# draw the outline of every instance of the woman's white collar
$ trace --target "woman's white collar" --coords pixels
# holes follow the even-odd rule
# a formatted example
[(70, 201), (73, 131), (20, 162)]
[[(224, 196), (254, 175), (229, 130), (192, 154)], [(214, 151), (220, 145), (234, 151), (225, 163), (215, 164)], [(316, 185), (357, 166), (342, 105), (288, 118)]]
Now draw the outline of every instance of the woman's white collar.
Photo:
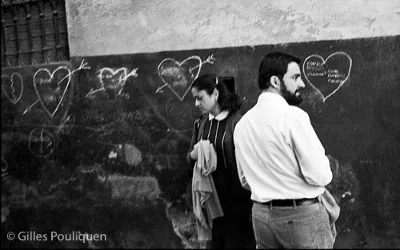
[(221, 112), (216, 116), (215, 116), (210, 113), (209, 116), (209, 120), (216, 119), (214, 120), (220, 121), (224, 119), (229, 115), (229, 111), (226, 110)]

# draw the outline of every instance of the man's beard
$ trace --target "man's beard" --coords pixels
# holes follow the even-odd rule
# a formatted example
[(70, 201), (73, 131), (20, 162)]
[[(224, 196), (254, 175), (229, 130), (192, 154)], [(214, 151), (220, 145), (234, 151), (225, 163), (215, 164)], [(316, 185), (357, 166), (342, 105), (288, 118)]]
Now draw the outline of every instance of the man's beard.
[[(292, 105), (297, 106), (302, 102), (303, 98), (303, 97), (299, 91), (300, 90), (296, 90), (295, 93), (290, 93), (287, 89), (287, 87), (285, 83), (282, 84), (281, 93), (282, 95), (289, 105)], [(296, 93), (299, 93), (297, 96)]]

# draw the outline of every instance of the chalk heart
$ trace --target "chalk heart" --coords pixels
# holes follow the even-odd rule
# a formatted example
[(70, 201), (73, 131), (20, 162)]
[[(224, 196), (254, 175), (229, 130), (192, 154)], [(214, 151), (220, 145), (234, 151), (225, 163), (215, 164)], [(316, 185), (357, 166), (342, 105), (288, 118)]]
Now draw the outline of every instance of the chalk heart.
[(33, 83), (35, 91), (41, 104), (43, 108), (50, 117), (54, 116), (62, 103), (64, 99), (70, 84), (71, 76), (71, 72), (69, 68), (62, 66), (52, 72), (47, 69), (39, 69), (35, 74), (33, 78)]
[(352, 60), (349, 55), (343, 52), (336, 52), (328, 56), (325, 60), (322, 56), (315, 54), (307, 57), (303, 64), (303, 70), (304, 76), (307, 81), (317, 92), (322, 98), (324, 102), (330, 97), (334, 94), (345, 84), (348, 79), (350, 75), (352, 64)]
[(4, 95), (9, 101), (15, 105), (21, 99), (23, 91), (23, 80), (21, 75), (14, 73), (10, 76), (6, 75), (2, 75), (1, 78), (1, 85), (2, 91)]
[(171, 58), (164, 59), (160, 64), (158, 68), (158, 73), (164, 85), (169, 87), (174, 94), (182, 101), (188, 92), (192, 83), (198, 76), (200, 72), (202, 63), (201, 58), (197, 56), (193, 56), (186, 59), (181, 62), (175, 60)]
[(100, 81), (103, 87), (111, 99), (115, 99), (118, 94), (120, 94), (124, 85), (126, 80), (127, 72), (126, 68), (122, 68), (115, 71), (113, 69), (107, 68), (103, 68), (100, 73), (99, 78), (100, 76)]

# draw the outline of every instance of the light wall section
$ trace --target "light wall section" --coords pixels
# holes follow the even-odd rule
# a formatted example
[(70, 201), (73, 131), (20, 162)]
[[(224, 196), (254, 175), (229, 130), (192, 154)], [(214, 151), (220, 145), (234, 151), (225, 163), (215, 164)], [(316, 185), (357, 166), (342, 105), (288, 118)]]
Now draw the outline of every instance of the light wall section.
[(133, 0), (66, 0), (67, 17), (69, 38), (70, 56), (92, 56), (118, 54), (150, 53), (154, 52), (258, 45), (359, 38), (400, 35), (400, 0), (278, 0)]

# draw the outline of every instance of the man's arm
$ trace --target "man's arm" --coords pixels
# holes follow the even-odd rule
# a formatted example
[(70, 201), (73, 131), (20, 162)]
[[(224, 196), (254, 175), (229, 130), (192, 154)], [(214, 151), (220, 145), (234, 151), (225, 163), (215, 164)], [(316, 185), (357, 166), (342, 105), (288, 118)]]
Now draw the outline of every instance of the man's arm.
[(243, 188), (247, 189), (247, 190), (251, 191), (250, 187), (247, 182), (246, 178), (245, 178), (243, 170), (241, 166), (242, 156), (240, 152), (239, 151), (239, 145), (237, 145), (237, 129), (238, 127), (236, 126), (234, 131), (233, 136), (235, 151), (236, 166), (237, 166), (238, 177)]
[(329, 159), (325, 154), (325, 150), (312, 126), (308, 114), (299, 109), (295, 110), (291, 126), (291, 136), (295, 155), (300, 166), (300, 170), (307, 182), (312, 185), (321, 186), (325, 186), (331, 182), (333, 176), (330, 167)]
[(239, 162), (238, 161), (239, 160), (236, 160), (237, 162), (238, 177), (239, 177), (240, 182), (243, 187), (244, 188), (250, 191), (251, 191), (250, 186), (249, 186), (245, 177), (242, 169)]

